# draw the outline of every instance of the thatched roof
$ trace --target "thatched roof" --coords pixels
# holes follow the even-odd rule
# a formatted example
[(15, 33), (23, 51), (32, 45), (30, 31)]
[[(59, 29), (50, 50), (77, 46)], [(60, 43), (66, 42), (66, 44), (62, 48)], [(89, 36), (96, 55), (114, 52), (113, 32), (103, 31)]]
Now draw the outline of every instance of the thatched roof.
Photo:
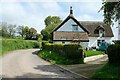
[(80, 24), (88, 31), (89, 31), (89, 37), (98, 37), (99, 35), (100, 34), (96, 34), (94, 33), (96, 29), (100, 29), (100, 28), (104, 29), (105, 33), (104, 37), (113, 37), (113, 33), (111, 27), (110, 26), (105, 24), (101, 21), (79, 21)]
[(82, 41), (89, 41), (88, 36), (86, 32), (69, 32), (59, 31), (55, 31), (57, 32), (53, 32), (53, 36), (54, 34), (53, 39), (54, 40), (58, 40), (61, 41), (59, 40), (64, 41), (75, 41), (73, 40)]

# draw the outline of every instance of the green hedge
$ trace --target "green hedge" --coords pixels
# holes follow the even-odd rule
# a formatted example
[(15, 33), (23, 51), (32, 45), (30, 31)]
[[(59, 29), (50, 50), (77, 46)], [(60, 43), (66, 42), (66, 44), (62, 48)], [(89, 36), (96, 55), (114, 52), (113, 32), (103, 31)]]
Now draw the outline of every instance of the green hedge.
[(83, 50), (81, 45), (79, 44), (53, 44), (45, 42), (43, 42), (42, 45), (42, 49), (45, 50), (53, 51), (58, 53), (64, 57), (68, 59), (72, 59), (73, 60), (77, 63), (83, 63)]
[(107, 52), (109, 60), (109, 63), (112, 64), (117, 64), (118, 65), (119, 64), (120, 66), (120, 44), (116, 44), (108, 46)]
[(40, 43), (36, 41), (20, 40), (18, 39), (3, 39), (2, 42), (2, 54), (8, 51), (10, 51), (20, 49), (24, 49), (35, 48), (39, 48), (40, 47)]

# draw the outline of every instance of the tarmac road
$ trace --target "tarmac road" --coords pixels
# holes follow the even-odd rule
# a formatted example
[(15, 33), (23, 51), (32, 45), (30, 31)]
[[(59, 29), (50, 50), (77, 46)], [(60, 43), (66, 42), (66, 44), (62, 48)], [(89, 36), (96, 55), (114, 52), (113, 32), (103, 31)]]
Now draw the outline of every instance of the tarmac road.
[(61, 80), (65, 79), (72, 80), (88, 80), (84, 78), (83, 77), (72, 73), (66, 70), (55, 65), (48, 63), (50, 62), (45, 61), (37, 56), (35, 53), (40, 50), (38, 49), (29, 49), (25, 50), (18, 50), (10, 52), (7, 54), (0, 57), (0, 76), (4, 78), (62, 78)]

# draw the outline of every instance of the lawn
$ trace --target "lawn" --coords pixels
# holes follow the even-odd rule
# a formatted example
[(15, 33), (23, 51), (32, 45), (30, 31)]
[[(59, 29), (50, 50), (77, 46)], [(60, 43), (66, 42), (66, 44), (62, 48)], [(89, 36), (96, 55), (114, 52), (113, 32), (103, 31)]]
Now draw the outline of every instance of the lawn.
[(96, 55), (105, 54), (103, 51), (99, 51), (89, 50), (88, 51), (84, 50), (86, 58), (87, 57)]
[(102, 69), (97, 71), (92, 77), (93, 80), (120, 80), (120, 66), (113, 65), (107, 64), (102, 68)]

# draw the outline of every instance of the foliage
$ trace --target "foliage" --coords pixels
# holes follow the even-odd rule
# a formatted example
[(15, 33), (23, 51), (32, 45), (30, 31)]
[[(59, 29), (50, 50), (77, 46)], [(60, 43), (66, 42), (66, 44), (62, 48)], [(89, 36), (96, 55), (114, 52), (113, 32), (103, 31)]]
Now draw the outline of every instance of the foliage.
[(31, 27), (30, 29), (29, 26), (18, 26), (6, 23), (7, 22), (1, 22), (0, 25), (0, 36), (8, 38), (13, 38), (20, 37), (18, 38), (22, 37), (20, 38), (25, 39), (29, 40), (27, 39), (32, 40), (36, 40), (40, 38), (42, 38), (40, 34), (38, 34), (36, 29)]
[(110, 65), (112, 64), (106, 64), (103, 68), (95, 72), (92, 77), (92, 80), (120, 80), (120, 66)]
[(52, 63), (53, 64), (66, 64), (64, 65), (72, 64), (76, 64), (76, 61), (71, 59), (68, 59), (56, 52), (47, 50), (43, 50), (41, 51), (40, 51), (38, 55), (42, 58)]
[(84, 50), (85, 56), (86, 57), (97, 55), (104, 54), (104, 52), (103, 51), (99, 51), (87, 50), (88, 51)]
[(56, 24), (61, 22), (60, 17), (56, 16), (50, 16), (46, 17), (46, 19), (44, 21), (47, 28), (49, 25)]
[(120, 45), (118, 44), (113, 44), (115, 45), (110, 45), (107, 50), (108, 57), (109, 59), (109, 63), (111, 64), (120, 65), (120, 61), (119, 63), (120, 59)]
[(113, 2), (109, 0), (103, 0), (102, 4), (103, 4), (102, 8), (100, 9), (103, 10), (104, 14), (104, 22), (108, 24), (111, 24), (113, 22), (111, 21), (115, 19), (116, 21), (120, 19), (120, 1), (118, 0), (116, 0)]
[(26, 40), (14, 39), (2, 39), (2, 54), (7, 53), (5, 52), (19, 49), (24, 49), (35, 48), (39, 48), (40, 47), (40, 43), (36, 41), (32, 41), (28, 40), (30, 41)]
[(49, 34), (47, 30), (45, 29), (44, 28), (41, 32), (42, 36), (43, 36), (43, 40), (48, 40), (49, 38)]
[(43, 42), (42, 45), (42, 49), (45, 50), (53, 51), (57, 53), (58, 53), (67, 59), (70, 59), (75, 61), (75, 63), (83, 63), (83, 50), (81, 46), (82, 45), (76, 44), (53, 44), (45, 42)]
[(42, 30), (41, 33), (43, 36), (43, 40), (50, 40), (52, 36), (51, 33), (54, 29), (55, 28), (63, 21), (59, 18), (61, 17), (55, 16), (49, 16), (45, 18), (47, 19), (44, 20), (46, 27), (45, 25), (45, 29)]
[(1, 36), (8, 37), (12, 37), (12, 39), (15, 35), (15, 31), (16, 25), (8, 24), (4, 22), (0, 23), (0, 30)]

